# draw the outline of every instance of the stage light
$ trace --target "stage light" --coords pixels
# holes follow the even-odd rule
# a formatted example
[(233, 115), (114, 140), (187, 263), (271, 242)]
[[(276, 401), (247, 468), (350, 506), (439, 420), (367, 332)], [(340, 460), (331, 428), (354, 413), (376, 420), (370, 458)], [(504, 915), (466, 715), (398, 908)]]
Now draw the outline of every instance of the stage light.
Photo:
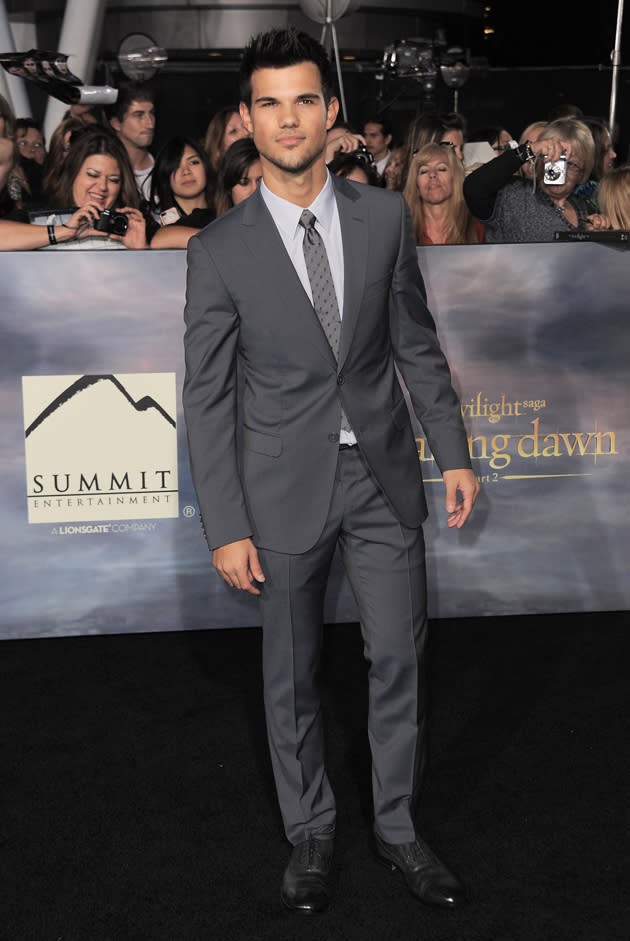
[(120, 67), (125, 76), (134, 81), (146, 81), (153, 77), (166, 63), (168, 59), (166, 51), (160, 47), (148, 35), (137, 33), (127, 35), (121, 42), (117, 54), (117, 60)]
[(381, 77), (387, 75), (402, 79), (414, 79), (421, 85), (423, 97), (423, 106), (426, 111), (434, 108), (438, 77), (440, 74), (446, 86), (454, 90), (455, 102), (454, 110), (457, 110), (457, 92), (469, 78), (470, 69), (466, 61), (466, 53), (462, 48), (455, 46), (447, 48), (442, 34), (435, 41), (419, 38), (396, 41), (384, 49)]

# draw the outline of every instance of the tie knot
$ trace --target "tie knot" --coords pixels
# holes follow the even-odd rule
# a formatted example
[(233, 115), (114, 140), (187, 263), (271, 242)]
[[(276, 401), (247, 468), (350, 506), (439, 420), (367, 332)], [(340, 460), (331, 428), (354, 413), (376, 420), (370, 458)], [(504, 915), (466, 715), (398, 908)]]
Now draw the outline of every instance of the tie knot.
[(299, 224), (306, 230), (313, 229), (316, 221), (315, 215), (309, 210), (305, 209), (302, 213), (300, 217)]

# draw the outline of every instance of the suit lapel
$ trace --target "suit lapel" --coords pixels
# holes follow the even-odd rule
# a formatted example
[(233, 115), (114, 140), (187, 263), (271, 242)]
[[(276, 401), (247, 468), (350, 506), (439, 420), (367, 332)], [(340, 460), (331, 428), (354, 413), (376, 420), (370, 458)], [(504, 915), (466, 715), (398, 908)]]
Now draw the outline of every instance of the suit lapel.
[(330, 361), (335, 362), (334, 356), (316, 314), (287, 253), (281, 237), (258, 189), (247, 201), (244, 210), (241, 229), (244, 240), (256, 261), (256, 270), (263, 272), (265, 283), (260, 283), (261, 303), (264, 303), (267, 284), (270, 297), (277, 297), (278, 316), (283, 319), (289, 317), (302, 323), (301, 335), (316, 347)]
[(340, 177), (333, 177), (336, 193), (341, 229), (344, 259), (344, 300), (338, 366), (341, 370), (349, 349), (358, 319), (365, 284), (368, 249), (368, 228), (367, 209), (356, 190)]

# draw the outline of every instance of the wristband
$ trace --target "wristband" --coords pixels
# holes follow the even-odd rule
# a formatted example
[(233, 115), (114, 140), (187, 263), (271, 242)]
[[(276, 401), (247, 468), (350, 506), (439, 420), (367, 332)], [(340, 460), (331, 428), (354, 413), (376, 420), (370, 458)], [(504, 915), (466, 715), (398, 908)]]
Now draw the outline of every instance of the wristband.
[(523, 144), (513, 148), (521, 162), (522, 165), (528, 162), (534, 163), (536, 159), (536, 156), (529, 141), (527, 141)]
[(48, 224), (47, 227), (48, 236), (50, 245), (56, 245), (57, 241), (55, 234), (54, 227), (52, 224)]

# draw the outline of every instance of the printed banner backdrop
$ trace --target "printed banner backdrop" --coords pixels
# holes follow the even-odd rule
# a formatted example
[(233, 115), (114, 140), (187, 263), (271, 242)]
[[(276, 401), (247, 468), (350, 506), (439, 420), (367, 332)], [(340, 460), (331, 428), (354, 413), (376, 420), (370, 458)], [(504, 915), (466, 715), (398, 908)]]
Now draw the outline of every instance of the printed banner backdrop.
[[(201, 531), (189, 470), (181, 405), (185, 252), (83, 252), (0, 253), (2, 360), (0, 406), (2, 418), (0, 523), (3, 552), (0, 638), (232, 627), (260, 624), (256, 601), (228, 589), (214, 573)], [(630, 465), (630, 415), (628, 386), (630, 269), (625, 251), (594, 244), (481, 246), (418, 249), (430, 302), (461, 400), (482, 491), (473, 518), (461, 532), (446, 529), (442, 480), (418, 428), (418, 446), (431, 512), (427, 525), (430, 615), (436, 617), (628, 609), (630, 541), (625, 523)], [(356, 609), (339, 562), (330, 579), (326, 616), (329, 621), (355, 621)]]

